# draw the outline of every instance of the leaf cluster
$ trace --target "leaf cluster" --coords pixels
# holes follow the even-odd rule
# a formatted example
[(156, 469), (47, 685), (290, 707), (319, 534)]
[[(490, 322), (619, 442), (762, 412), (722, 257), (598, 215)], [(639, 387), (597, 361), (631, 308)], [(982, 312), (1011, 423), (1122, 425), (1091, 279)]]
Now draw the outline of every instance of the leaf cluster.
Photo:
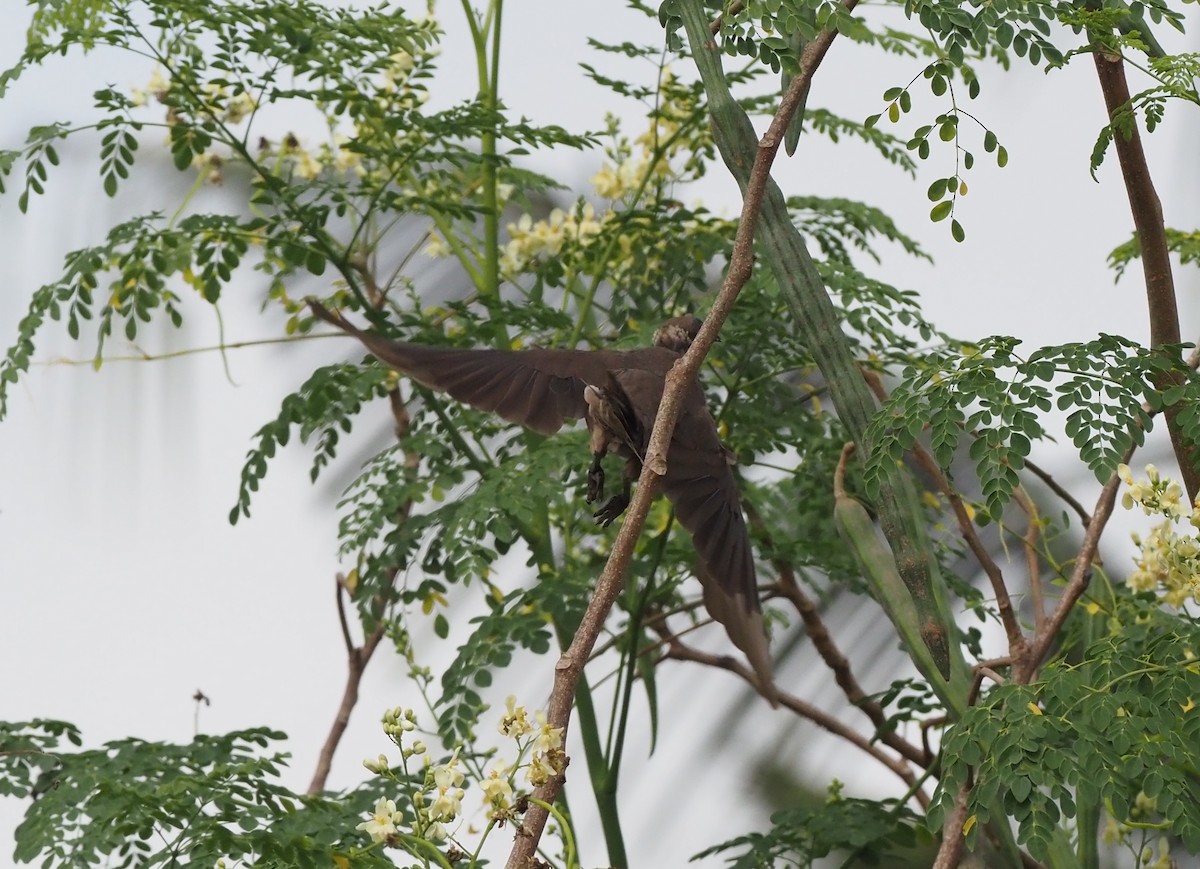
[(732, 869), (766, 869), (780, 865), (807, 867), (822, 865), (821, 860), (831, 855), (843, 856), (845, 864), (864, 865), (905, 865), (918, 843), (929, 844), (930, 838), (921, 819), (902, 804), (893, 800), (866, 800), (839, 796), (815, 807), (799, 807), (775, 813), (771, 819), (773, 826), (769, 833), (753, 833), (730, 840), (702, 851), (693, 858), (697, 860), (726, 853), (726, 865)]
[(391, 866), (385, 857), (360, 850), (353, 824), (368, 795), (346, 795), (338, 799), (297, 795), (278, 783), (287, 755), (266, 750), (284, 735), (265, 729), (244, 730), (218, 736), (201, 735), (185, 745), (129, 739), (110, 742), (97, 749), (72, 750), (58, 745), (64, 736), (73, 746), (82, 743), (77, 729), (61, 722), (36, 721), (0, 724), (0, 778), (5, 792), (35, 797), (16, 833), (15, 859), (26, 863), (41, 858), (46, 865), (156, 866), (192, 862), (214, 865), (220, 860), (248, 861), (263, 865), (317, 867), (354, 855), (356, 866)]
[(501, 599), (491, 596), (486, 598), (490, 613), (472, 619), (473, 628), (469, 638), (458, 648), (455, 658), (443, 672), (441, 679), (441, 697), (436, 705), (439, 734), (446, 744), (459, 744), (473, 740), (480, 717), (489, 707), (478, 691), (491, 685), (493, 672), (509, 666), (517, 649), (525, 649), (539, 655), (545, 655), (551, 649), (551, 636), (543, 609), (531, 605), (526, 592), (517, 590)]
[(1079, 662), (1059, 661), (1047, 667), (1038, 681), (1028, 686), (1006, 685), (993, 689), (946, 734), (942, 748), (944, 770), (931, 820), (935, 825), (950, 810), (959, 787), (973, 777), (969, 808), (974, 821), (969, 840), (993, 817), (991, 807), (999, 806), (1018, 823), (1019, 838), (1038, 859), (1049, 859), (1051, 840), (1065, 821), (1103, 805), (1118, 822), (1146, 823), (1135, 817), (1139, 794), (1151, 801), (1156, 816), (1148, 821), (1181, 841), (1189, 852), (1200, 850), (1200, 779), (1197, 775), (1194, 747), (1200, 739), (1200, 719), (1193, 711), (1200, 692), (1200, 673), (1193, 651), (1200, 639), (1200, 627), (1193, 619), (1160, 611), (1150, 602), (1126, 601), (1108, 634), (1088, 647)]
[[(998, 336), (958, 350), (946, 348), (930, 353), (907, 369), (868, 432), (873, 449), (865, 472), (869, 482), (876, 482), (883, 462), (897, 462), (927, 430), (932, 453), (947, 474), (962, 438), (970, 438), (970, 450), (990, 517), (999, 517), (1015, 486), (1033, 442), (1048, 436), (1046, 415), (1054, 409), (1067, 413), (1063, 429), (1098, 480), (1107, 480), (1132, 446), (1141, 445), (1153, 422), (1149, 411), (1190, 400), (1200, 388), (1194, 373), (1183, 362), (1176, 347), (1153, 351), (1121, 336), (1102, 335), (1093, 341), (1045, 347), (1022, 359), (1016, 352), (1019, 341)], [(1181, 385), (1162, 393), (1158, 384), (1167, 373), (1180, 378)], [(1197, 437), (1194, 423), (1185, 429), (1187, 438)]]
[(336, 457), (336, 450), (341, 434), (352, 431), (352, 419), (366, 401), (384, 395), (389, 385), (387, 372), (376, 366), (333, 365), (317, 369), (297, 392), (284, 399), (279, 415), (256, 433), (257, 445), (249, 451), (242, 471), (237, 504), (230, 513), (230, 523), (235, 524), (241, 516), (249, 518), (250, 498), (266, 475), (268, 460), (274, 457), (277, 451), (288, 444), (293, 428), (298, 428), (300, 441), (305, 444), (314, 435), (318, 435), (310, 478), (315, 482), (324, 466)]
[[(63, 277), (38, 291), (0, 370), (0, 417), (4, 414), (7, 389), (29, 367), (38, 328), (65, 310), (71, 335), (78, 338), (80, 320), (98, 318), (98, 360), (115, 321), (123, 321), (127, 338), (160, 307), (178, 325), (182, 318), (181, 284), (213, 305), (248, 261), (273, 278), (272, 296), (287, 299), (280, 279), (301, 269), (319, 275), (332, 266), (353, 298), (365, 293), (361, 265), (405, 215), (424, 215), (436, 222), (472, 221), (491, 207), (481, 193), (481, 178), (491, 172), (531, 190), (554, 184), (512, 164), (514, 159), (542, 146), (590, 146), (593, 138), (511, 117), (501, 108), (475, 99), (434, 112), (424, 105), (438, 31), (431, 19), (415, 20), (399, 10), (343, 10), (312, 2), (247, 4), (146, 0), (137, 11), (124, 4), (103, 4), (82, 18), (43, 10), (22, 60), (5, 74), (0, 87), (16, 81), (23, 70), (75, 47), (142, 47), (162, 67), (164, 84), (138, 101), (109, 87), (93, 94), (99, 121), (80, 125), (56, 124), (34, 127), (22, 149), (0, 152), (0, 182), (24, 165), (25, 184), (18, 205), (26, 210), (31, 196), (44, 192), (62, 138), (98, 132), (102, 189), (112, 197), (133, 174), (141, 131), (166, 132), (174, 163), (181, 172), (200, 168), (202, 180), (244, 170), (253, 217), (187, 213), (187, 200), (169, 220), (158, 214), (141, 215), (113, 229), (105, 243), (67, 255)], [(326, 124), (332, 144), (307, 146), (294, 135), (254, 138), (262, 106), (290, 104)], [(484, 158), (476, 144), (487, 135), (504, 146)], [(110, 280), (107, 303), (92, 298), (106, 278)]]
[[(1181, 265), (1200, 265), (1200, 231), (1187, 232), (1166, 227), (1165, 232), (1168, 251), (1177, 256)], [(1108, 264), (1115, 274), (1114, 281), (1118, 281), (1124, 274), (1127, 267), (1134, 261), (1141, 257), (1141, 247), (1140, 240), (1135, 233), (1131, 239), (1115, 248), (1108, 256)]]

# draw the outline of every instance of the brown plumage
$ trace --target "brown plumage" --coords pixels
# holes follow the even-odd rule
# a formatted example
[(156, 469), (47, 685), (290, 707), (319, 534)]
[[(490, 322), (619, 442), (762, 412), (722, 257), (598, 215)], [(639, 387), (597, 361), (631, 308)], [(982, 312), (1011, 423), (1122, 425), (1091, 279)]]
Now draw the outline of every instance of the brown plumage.
[[(556, 433), (567, 420), (585, 419), (590, 433), (593, 461), (588, 473), (588, 501), (599, 500), (605, 487), (601, 459), (606, 452), (615, 452), (626, 459), (621, 491), (602, 505), (594, 514), (603, 525), (611, 524), (628, 506), (630, 485), (639, 475), (668, 371), (696, 336), (701, 322), (693, 316), (670, 319), (655, 334), (653, 347), (622, 351), (541, 349), (511, 351), (487, 349), (455, 349), (392, 341), (362, 330), (310, 299), (312, 313), (358, 339), (381, 361), (427, 387), (545, 435)], [(699, 558), (698, 576), (702, 583), (704, 604), (713, 618), (724, 625), (732, 641), (748, 656), (763, 694), (776, 703), (753, 558), (734, 476), (699, 384), (692, 383), (683, 400), (682, 409), (669, 448), (662, 490), (673, 504), (678, 521), (690, 533)]]

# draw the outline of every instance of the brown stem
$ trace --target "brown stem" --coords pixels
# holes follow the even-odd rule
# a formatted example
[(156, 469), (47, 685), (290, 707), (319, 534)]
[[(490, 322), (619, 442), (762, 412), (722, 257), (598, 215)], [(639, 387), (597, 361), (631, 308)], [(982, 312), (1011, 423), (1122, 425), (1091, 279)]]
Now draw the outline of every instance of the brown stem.
[(968, 694), (968, 705), (973, 706), (978, 699), (985, 677), (991, 679), (995, 684), (1000, 685), (1005, 684), (1006, 680), (990, 667), (983, 664), (978, 664), (974, 669), (974, 675), (971, 688)]
[(956, 794), (954, 806), (950, 814), (945, 818), (942, 829), (942, 840), (932, 869), (955, 869), (959, 864), (965, 844), (965, 836), (963, 828), (967, 819), (969, 787), (965, 782)]
[[(1113, 138), (1139, 243), (1149, 312), (1151, 348), (1180, 343), (1181, 339), (1175, 289), (1162, 210), (1142, 145), (1137, 121), (1130, 104), (1131, 99), (1123, 59), (1118, 55), (1099, 50), (1092, 54), (1113, 132)], [(1189, 498), (1194, 501), (1200, 493), (1200, 472), (1195, 451), (1184, 442), (1177, 407), (1173, 406), (1164, 411), (1173, 448)], [(1184, 383), (1182, 374), (1175, 372), (1162, 375), (1154, 384), (1160, 389)]]
[(741, 12), (745, 6), (742, 0), (735, 0), (728, 9), (724, 11), (714, 19), (710, 26), (710, 31), (714, 36), (719, 33), (724, 19), (727, 15), (735, 15)]
[[(963, 829), (968, 817), (968, 798), (970, 787), (969, 783), (964, 783), (956, 796), (954, 806), (951, 812), (946, 818), (943, 827), (943, 839), (932, 869), (955, 869), (960, 863), (965, 844), (965, 835)], [(1019, 855), (1024, 869), (1045, 869), (1045, 867), (1026, 852), (1020, 850)], [(989, 838), (995, 845), (998, 839), (990, 834)]]
[(325, 788), (332, 764), (333, 757), (348, 726), (352, 711), (357, 703), (362, 676), (366, 666), (385, 634), (385, 623), (380, 621), (361, 647), (353, 647), (348, 650), (348, 672), (342, 698), (333, 723), (319, 754), (315, 771), (307, 790), (310, 796), (322, 792)]
[(893, 730), (888, 729), (886, 718), (882, 706), (863, 691), (852, 672), (848, 661), (837, 647), (822, 620), (815, 604), (797, 583), (792, 572), (781, 571), (779, 594), (795, 606), (805, 625), (807, 634), (818, 652), (834, 674), (835, 680), (849, 701), (863, 712), (875, 727), (878, 739), (912, 762), (927, 767), (931, 761), (929, 756), (918, 747), (910, 743)]
[[(753, 242), (771, 166), (789, 122), (836, 32), (824, 31), (807, 47), (805, 67), (792, 83), (757, 150), (744, 197), (728, 270), (722, 288), (691, 347), (673, 366), (665, 380), (664, 389), (635, 495), (577, 632), (556, 666), (554, 682), (547, 707), (547, 725), (566, 731), (574, 698), (575, 686), (609, 612), (624, 583), (624, 578), (659, 482), (666, 469), (666, 453), (679, 413), (682, 399), (729, 314), (739, 292), (751, 276), (754, 261)], [(528, 811), (506, 863), (507, 869), (524, 869), (535, 854), (549, 813), (535, 804)], [(537, 790), (534, 796), (546, 804), (554, 804), (565, 777), (559, 773)], [(712, 41), (705, 45), (691, 45), (693, 52), (718, 50)]]
[[(1093, 519), (1086, 532), (1074, 565), (1071, 577), (1054, 610), (1031, 640), (1025, 657), (1014, 665), (1013, 681), (1019, 684), (1027, 684), (1035, 675), (1054, 638), (1065, 622), (1075, 604), (1085, 591), (1090, 581), (1093, 563), (1097, 554), (1101, 536), (1111, 515), (1120, 483), (1119, 479), (1114, 473), (1103, 488), (1093, 511)], [(1123, 459), (1128, 462), (1132, 450)]]
[(1025, 465), (1027, 469), (1041, 480), (1049, 489), (1069, 506), (1080, 518), (1085, 531), (1091, 520), (1091, 516), (1079, 501), (1046, 471), (1030, 460), (1026, 459)]

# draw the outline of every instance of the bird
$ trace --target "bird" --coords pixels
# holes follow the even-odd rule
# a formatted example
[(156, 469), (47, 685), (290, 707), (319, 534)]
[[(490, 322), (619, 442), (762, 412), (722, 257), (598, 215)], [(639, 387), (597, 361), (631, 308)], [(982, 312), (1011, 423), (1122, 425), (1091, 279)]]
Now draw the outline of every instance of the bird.
[[(311, 297), (307, 303), (315, 316), (359, 340), (381, 362), (430, 389), (544, 435), (554, 435), (568, 420), (586, 420), (593, 458), (587, 474), (587, 501), (592, 504), (603, 497), (605, 478), (601, 460), (610, 451), (625, 459), (620, 491), (603, 503), (593, 514), (603, 527), (613, 523), (629, 505), (631, 484), (638, 479), (669, 370), (696, 338), (702, 321), (690, 314), (669, 319), (653, 334), (653, 346), (628, 350), (531, 348), (518, 350), (450, 348), (395, 341), (361, 329)], [(661, 489), (674, 508), (677, 520), (690, 533), (698, 558), (696, 574), (702, 585), (704, 606), (751, 663), (761, 695), (778, 705), (758, 589), (755, 564), (729, 452), (722, 442), (700, 385), (694, 381), (688, 387), (667, 453)]]

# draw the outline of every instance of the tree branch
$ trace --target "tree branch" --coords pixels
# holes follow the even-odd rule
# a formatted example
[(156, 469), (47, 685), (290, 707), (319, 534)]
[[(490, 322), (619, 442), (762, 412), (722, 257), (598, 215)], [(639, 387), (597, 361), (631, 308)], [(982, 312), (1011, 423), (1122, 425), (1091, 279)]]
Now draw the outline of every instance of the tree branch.
[[(1113, 474), (1103, 488), (1098, 499), (1074, 565), (1072, 575), (1052, 614), (1047, 618), (1031, 640), (1025, 656), (1022, 660), (1014, 662), (1014, 681), (1019, 684), (1027, 684), (1035, 675), (1053, 640), (1065, 622), (1075, 604), (1087, 588), (1092, 574), (1092, 565), (1096, 557), (1101, 536), (1111, 515), (1120, 483), (1118, 476)], [(1131, 456), (1131, 451), (1123, 458), (1126, 462)]]
[[(1121, 169), (1139, 243), (1149, 312), (1150, 340), (1152, 349), (1181, 342), (1176, 296), (1162, 210), (1142, 145), (1137, 121), (1130, 104), (1131, 100), (1123, 59), (1118, 55), (1099, 50), (1092, 54), (1113, 133), (1113, 141)], [(1200, 471), (1195, 450), (1185, 443), (1178, 418), (1178, 408), (1171, 406), (1164, 412), (1174, 452), (1189, 499), (1194, 502), (1200, 492)], [(1180, 373), (1166, 373), (1155, 384), (1160, 389), (1184, 383)]]

